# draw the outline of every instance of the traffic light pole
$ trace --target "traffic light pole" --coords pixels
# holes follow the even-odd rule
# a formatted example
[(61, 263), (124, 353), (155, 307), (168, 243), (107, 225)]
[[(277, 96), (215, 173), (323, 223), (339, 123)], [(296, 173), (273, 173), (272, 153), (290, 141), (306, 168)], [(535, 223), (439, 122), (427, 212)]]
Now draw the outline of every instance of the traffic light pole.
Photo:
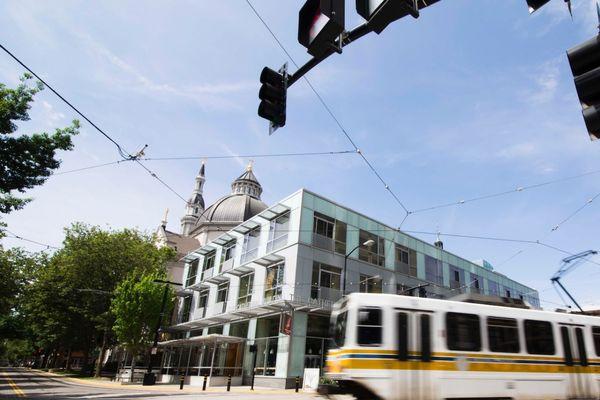
[(314, 57), (298, 69), (294, 74), (289, 76), (287, 83), (288, 88), (301, 78), (313, 68), (333, 54), (335, 53), (339, 53), (342, 48), (373, 31), (367, 22), (348, 32), (344, 32), (338, 40), (332, 45), (330, 49), (318, 57)]

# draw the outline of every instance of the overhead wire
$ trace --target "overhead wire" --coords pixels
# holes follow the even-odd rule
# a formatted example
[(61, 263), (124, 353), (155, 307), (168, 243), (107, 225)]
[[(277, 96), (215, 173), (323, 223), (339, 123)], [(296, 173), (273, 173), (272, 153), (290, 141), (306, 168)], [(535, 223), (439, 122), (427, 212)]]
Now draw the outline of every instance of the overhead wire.
[(45, 247), (48, 249), (52, 248), (53, 249), (59, 249), (59, 247), (58, 247), (44, 243), (43, 243), (33, 240), (25, 238), (10, 231), (5, 229), (5, 232), (12, 236), (6, 236), (6, 237), (28, 242), (31, 243)]
[(140, 160), (147, 161), (179, 160), (199, 160), (222, 159), (251, 158), (249, 159), (260, 158), (294, 157), (312, 156), (335, 155), (340, 155), (353, 153), (357, 152), (354, 150), (343, 150), (339, 151), (333, 151), (311, 152), (292, 153), (254, 154), (213, 155), (199, 156), (183, 156), (161, 157), (150, 157), (140, 158)]
[[(363, 160), (368, 167), (385, 187), (385, 188), (405, 212), (405, 216), (402, 222), (403, 223), (411, 212), (408, 209), (392, 189), (379, 172), (361, 150), (326, 102), (311, 82), (306, 75), (302, 77), (311, 90), (315, 95), (323, 107), (338, 127), (347, 140), (354, 148), (356, 152)], [(299, 66), (280, 40), (254, 6), (250, 0), (245, 0), (248, 5), (256, 16), (268, 31), (278, 45), (297, 69)]]
[(52, 176), (62, 175), (67, 174), (84, 171), (112, 165), (116, 165), (131, 160), (118, 160), (116, 161), (99, 164), (89, 166), (70, 170), (62, 171), (57, 172), (52, 174)]
[(120, 144), (97, 125), (81, 111), (70, 102), (36, 73), (4, 46), (0, 43), (0, 48), (25, 69), (30, 73), (67, 105), (93, 127), (97, 131), (108, 140), (115, 145), (119, 154), (123, 159), (125, 161), (134, 161), (138, 164), (152, 176), (173, 193), (182, 200), (187, 203), (187, 200), (180, 195), (154, 172), (141, 163), (139, 159), (140, 155), (139, 154), (133, 155), (126, 151)]

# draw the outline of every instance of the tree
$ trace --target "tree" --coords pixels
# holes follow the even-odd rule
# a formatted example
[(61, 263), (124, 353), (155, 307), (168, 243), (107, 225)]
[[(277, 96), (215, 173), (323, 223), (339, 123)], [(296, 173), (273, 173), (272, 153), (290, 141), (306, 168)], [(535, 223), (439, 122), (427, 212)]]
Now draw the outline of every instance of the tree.
[(8, 88), (0, 82), (0, 213), (7, 214), (22, 207), (32, 199), (15, 197), (14, 192), (25, 192), (25, 190), (44, 183), (54, 170), (60, 166), (60, 160), (56, 159), (56, 150), (73, 150), (72, 136), (79, 133), (79, 121), (73, 120), (71, 125), (65, 128), (56, 129), (53, 134), (43, 133), (13, 137), (8, 135), (15, 133), (17, 129), (16, 121), (26, 121), (30, 119), (29, 112), (35, 95), (44, 88), (40, 82), (33, 86), (27, 84), (32, 76), (26, 73), (21, 79), (21, 84), (14, 89)]
[[(133, 373), (136, 356), (149, 347), (153, 340), (156, 326), (161, 310), (164, 287), (153, 282), (156, 279), (164, 279), (164, 274), (152, 274), (139, 277), (131, 276), (120, 284), (116, 290), (111, 305), (111, 310), (115, 318), (113, 329), (119, 342), (132, 354), (131, 377)], [(166, 303), (164, 313), (169, 315), (171, 302)], [(170, 292), (166, 295), (173, 297), (172, 289), (168, 288)]]
[(110, 313), (111, 297), (121, 282), (131, 277), (135, 277), (139, 280), (142, 276), (165, 273), (167, 262), (173, 258), (175, 252), (167, 247), (157, 248), (153, 237), (131, 229), (116, 230), (106, 230), (76, 222), (66, 229), (63, 245), (37, 274), (36, 278), (28, 292), (26, 308), (26, 315), (34, 334), (36, 347), (43, 349), (48, 356), (60, 349), (66, 352), (70, 349), (83, 351), (87, 362), (88, 355), (96, 348), (100, 348), (99, 355), (103, 352), (103, 344), (112, 343), (112, 338), (103, 336), (105, 332), (110, 334), (112, 330), (113, 317)]

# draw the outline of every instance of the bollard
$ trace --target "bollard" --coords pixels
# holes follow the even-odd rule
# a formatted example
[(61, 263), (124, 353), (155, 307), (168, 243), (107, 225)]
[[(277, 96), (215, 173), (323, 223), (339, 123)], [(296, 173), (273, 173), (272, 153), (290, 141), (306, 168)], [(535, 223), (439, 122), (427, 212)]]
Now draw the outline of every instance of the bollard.
[(298, 376), (296, 376), (295, 381), (295, 392), (298, 393), (299, 389), (300, 377)]
[(229, 393), (231, 386), (231, 378), (232, 380), (231, 374), (228, 375), (227, 386), (227, 390)]
[(180, 379), (180, 390), (182, 390), (184, 385), (184, 381), (185, 377), (183, 376), (181, 376)]
[(205, 391), (206, 390), (207, 382), (207, 377), (209, 376), (205, 375), (204, 376), (203, 384), (202, 389), (202, 391)]

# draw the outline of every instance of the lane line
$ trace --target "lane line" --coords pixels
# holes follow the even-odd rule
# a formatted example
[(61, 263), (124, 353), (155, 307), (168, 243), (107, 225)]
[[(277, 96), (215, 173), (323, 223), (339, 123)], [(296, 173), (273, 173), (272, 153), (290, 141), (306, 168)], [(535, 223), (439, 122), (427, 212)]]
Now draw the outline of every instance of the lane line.
[(3, 374), (5, 378), (11, 387), (14, 393), (15, 393), (17, 397), (25, 397), (25, 394), (18, 386), (10, 377), (6, 372), (3, 372)]

